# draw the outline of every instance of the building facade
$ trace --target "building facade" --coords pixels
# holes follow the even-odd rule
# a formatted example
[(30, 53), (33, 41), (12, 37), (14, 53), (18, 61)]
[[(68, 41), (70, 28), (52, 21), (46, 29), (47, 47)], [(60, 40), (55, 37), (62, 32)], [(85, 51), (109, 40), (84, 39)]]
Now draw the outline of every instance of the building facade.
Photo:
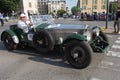
[(117, 11), (120, 11), (120, 0), (117, 0), (117, 3), (118, 7)]
[(81, 12), (85, 13), (86, 12), (90, 14), (95, 13), (104, 13), (102, 12), (106, 13), (107, 1), (108, 0), (78, 0), (79, 3), (80, 1), (79, 6), (81, 10)]
[(53, 12), (53, 13), (57, 13), (58, 10), (62, 9), (66, 11), (66, 0), (48, 0), (48, 13)]
[(37, 0), (20, 0), (20, 5), (19, 3), (20, 7), (19, 12), (24, 12), (26, 15), (28, 19), (28, 15), (31, 14), (38, 14)]
[(38, 12), (41, 14), (48, 14), (48, 9), (47, 0), (38, 0)]

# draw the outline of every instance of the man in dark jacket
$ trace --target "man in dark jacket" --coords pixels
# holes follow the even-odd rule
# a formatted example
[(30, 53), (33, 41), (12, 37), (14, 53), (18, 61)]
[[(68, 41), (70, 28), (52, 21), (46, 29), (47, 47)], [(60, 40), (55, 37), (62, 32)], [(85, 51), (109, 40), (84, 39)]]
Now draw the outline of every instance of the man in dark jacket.
[(116, 18), (114, 24), (114, 32), (116, 32), (120, 34), (120, 8), (118, 6), (118, 9), (116, 13)]

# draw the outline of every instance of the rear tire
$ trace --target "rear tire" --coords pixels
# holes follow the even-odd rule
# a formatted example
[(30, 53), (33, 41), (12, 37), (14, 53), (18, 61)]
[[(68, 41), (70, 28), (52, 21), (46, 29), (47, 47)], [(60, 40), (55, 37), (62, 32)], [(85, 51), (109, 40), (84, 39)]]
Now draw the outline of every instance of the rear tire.
[(92, 51), (92, 50), (90, 46), (84, 41), (80, 41), (74, 40), (75, 41), (71, 41), (66, 44), (65, 49), (65, 55), (66, 59), (70, 64), (70, 65), (74, 67), (74, 68), (81, 69), (85, 68), (89, 66), (91, 62), (91, 59), (92, 55), (91, 57)]
[(4, 33), (3, 36), (3, 42), (7, 50), (11, 51), (17, 48), (17, 44), (15, 43), (14, 42), (11, 35), (8, 33)]

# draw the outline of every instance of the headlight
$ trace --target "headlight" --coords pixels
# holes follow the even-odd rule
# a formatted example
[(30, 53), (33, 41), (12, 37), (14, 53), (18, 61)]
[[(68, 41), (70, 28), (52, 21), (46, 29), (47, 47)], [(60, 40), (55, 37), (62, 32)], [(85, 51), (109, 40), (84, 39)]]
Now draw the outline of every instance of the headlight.
[(86, 33), (85, 31), (83, 35), (86, 37), (87, 41), (90, 41), (92, 39), (92, 35), (90, 31), (86, 31)]
[(98, 28), (96, 31), (96, 35), (99, 36), (100, 32)]
[(93, 26), (93, 32), (97, 35), (95, 36), (99, 36), (100, 32), (99, 27), (95, 26), (94, 28)]

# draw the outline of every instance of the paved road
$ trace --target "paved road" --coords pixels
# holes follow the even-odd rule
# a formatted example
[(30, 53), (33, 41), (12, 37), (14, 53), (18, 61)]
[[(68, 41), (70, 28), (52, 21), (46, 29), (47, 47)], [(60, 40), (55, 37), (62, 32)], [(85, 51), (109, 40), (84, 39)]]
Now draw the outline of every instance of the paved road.
[[(109, 50), (106, 54), (100, 53), (93, 53), (92, 57), (93, 57), (92, 63), (91, 64), (88, 68), (80, 70), (72, 68), (67, 64), (62, 61), (62, 55), (58, 53), (39, 54), (37, 54), (37, 52), (32, 49), (28, 49), (28, 50), (8, 52), (4, 47), (2, 44), (2, 42), (0, 42), (0, 80), (119, 80), (120, 78), (120, 62), (119, 52), (120, 46), (120, 40), (119, 35), (113, 34), (107, 34), (108, 37), (110, 41), (110, 46), (111, 46)], [(54, 21), (57, 23), (74, 24), (80, 24), (80, 22), (78, 21), (74, 21), (70, 19), (71, 20), (58, 20)], [(103, 23), (105, 22), (98, 22), (94, 21), (96, 22), (81, 22), (83, 23), (87, 23), (92, 25), (97, 23), (101, 24), (101, 26), (105, 25)], [(6, 22), (5, 27), (0, 27), (0, 34), (5, 28), (9, 28), (7, 26), (14, 23), (7, 23)], [(113, 22), (108, 23), (112, 26)]]
[[(106, 22), (104, 21), (79, 21), (75, 19), (58, 19), (54, 21), (56, 22), (54, 23), (63, 24), (81, 24), (85, 25), (86, 24), (92, 26), (98, 25), (104, 27), (105, 27)], [(110, 27), (114, 27), (113, 26), (114, 21), (109, 21), (108, 24), (108, 28)]]

